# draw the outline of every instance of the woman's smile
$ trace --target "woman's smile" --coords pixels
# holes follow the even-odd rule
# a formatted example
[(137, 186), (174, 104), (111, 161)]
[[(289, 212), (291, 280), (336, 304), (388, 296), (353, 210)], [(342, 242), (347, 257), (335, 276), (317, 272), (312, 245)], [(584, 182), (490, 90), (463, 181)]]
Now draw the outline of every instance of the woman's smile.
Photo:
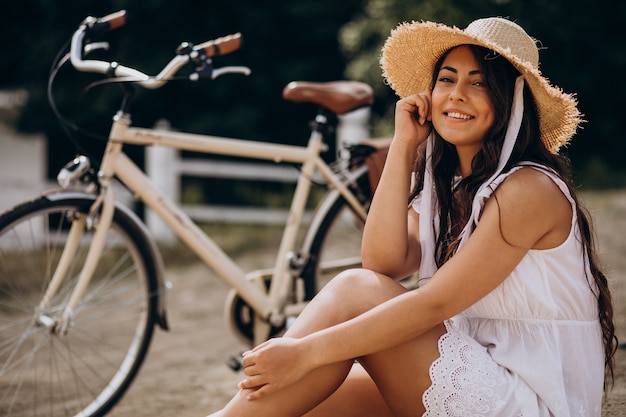
[(459, 111), (446, 111), (445, 110), (444, 115), (452, 119), (465, 120), (469, 120), (474, 118), (474, 117), (468, 114), (463, 113)]

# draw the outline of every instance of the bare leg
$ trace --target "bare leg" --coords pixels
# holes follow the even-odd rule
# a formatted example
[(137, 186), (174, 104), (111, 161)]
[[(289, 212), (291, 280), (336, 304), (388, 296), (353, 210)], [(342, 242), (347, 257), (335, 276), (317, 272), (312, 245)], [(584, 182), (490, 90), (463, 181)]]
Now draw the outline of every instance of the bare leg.
[(368, 416), (385, 417), (393, 417), (390, 410), (371, 377), (369, 375), (360, 364), (356, 363), (353, 366), (347, 378), (342, 384), (331, 396), (305, 415), (303, 417), (364, 417)]
[[(213, 416), (256, 416), (302, 416), (310, 410), (306, 417), (323, 417), (327, 416), (358, 417), (391, 415), (380, 394), (384, 394), (388, 404), (393, 404), (395, 415), (417, 415), (422, 409), (421, 394), (430, 384), (427, 368), (438, 355), (437, 340), (444, 330), (442, 325), (418, 340), (360, 359), (364, 366), (377, 382), (378, 388), (368, 376), (358, 368), (351, 372), (353, 361), (337, 363), (316, 370), (305, 377), (302, 381), (272, 395), (255, 401), (245, 400), (245, 392), (239, 392), (222, 411)], [(388, 278), (365, 270), (350, 270), (341, 274), (331, 281), (312, 301), (285, 336), (297, 338), (350, 319), (406, 291), (404, 287)], [(397, 405), (389, 401), (400, 401)]]
[[(353, 416), (364, 417), (368, 416), (385, 417), (393, 417), (384, 400), (374, 382), (359, 363), (353, 365), (347, 378), (337, 390), (327, 399), (307, 413), (302, 417), (349, 417)], [(220, 411), (209, 417), (218, 417), (222, 416), (222, 412)]]
[(429, 370), (432, 363), (439, 358), (438, 342), (440, 338), (446, 332), (444, 324), (440, 324), (412, 341), (368, 356), (359, 360), (374, 380), (386, 402), (396, 417), (422, 415), (425, 411), (421, 396), (431, 385)]

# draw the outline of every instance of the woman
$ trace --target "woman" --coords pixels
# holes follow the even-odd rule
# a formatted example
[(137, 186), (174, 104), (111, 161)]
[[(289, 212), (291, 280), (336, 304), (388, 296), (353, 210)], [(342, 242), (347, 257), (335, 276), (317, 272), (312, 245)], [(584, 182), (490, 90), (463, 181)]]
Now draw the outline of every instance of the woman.
[[(538, 71), (538, 51), (534, 41), (517, 25), (503, 18), (488, 18), (475, 21), (464, 30), (428, 22), (401, 24), (384, 45), (381, 63), (387, 81), (401, 98), (396, 106), (395, 133), (364, 231), (362, 249), (363, 269), (345, 271), (323, 288), (283, 338), (269, 340), (243, 355), (245, 377), (235, 398), (217, 415), (226, 416), (506, 416), (600, 416), (604, 377), (611, 378), (616, 345), (609, 288), (594, 253), (590, 223), (566, 180), (565, 162), (557, 150), (569, 141), (581, 119), (573, 98), (550, 84)], [(395, 281), (419, 269), (420, 287), (409, 292)]]

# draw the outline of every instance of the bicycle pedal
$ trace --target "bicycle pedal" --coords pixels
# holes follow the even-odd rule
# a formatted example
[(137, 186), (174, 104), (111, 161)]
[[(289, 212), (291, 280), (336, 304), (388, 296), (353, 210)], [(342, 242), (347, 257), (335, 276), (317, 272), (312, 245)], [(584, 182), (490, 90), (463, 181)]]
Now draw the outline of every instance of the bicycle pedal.
[(229, 367), (235, 372), (237, 372), (243, 369), (244, 368), (242, 360), (242, 355), (241, 353), (236, 355), (232, 355), (226, 362)]

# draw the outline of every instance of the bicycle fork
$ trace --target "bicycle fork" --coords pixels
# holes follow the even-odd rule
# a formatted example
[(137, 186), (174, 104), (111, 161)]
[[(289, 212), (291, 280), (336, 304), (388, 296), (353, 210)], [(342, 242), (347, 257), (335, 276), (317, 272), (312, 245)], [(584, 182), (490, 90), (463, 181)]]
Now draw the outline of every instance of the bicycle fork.
[[(99, 195), (87, 215), (82, 215), (72, 220), (71, 228), (57, 267), (37, 309), (36, 319), (38, 324), (47, 328), (52, 332), (63, 335), (68, 332), (75, 310), (87, 289), (102, 253), (108, 231), (111, 225), (115, 207), (112, 190), (109, 184), (103, 184)], [(93, 240), (75, 286), (59, 318), (55, 319), (47, 312), (54, 297), (57, 293), (62, 283), (67, 277), (70, 265), (78, 247), (79, 243), (86, 228), (94, 228)]]

